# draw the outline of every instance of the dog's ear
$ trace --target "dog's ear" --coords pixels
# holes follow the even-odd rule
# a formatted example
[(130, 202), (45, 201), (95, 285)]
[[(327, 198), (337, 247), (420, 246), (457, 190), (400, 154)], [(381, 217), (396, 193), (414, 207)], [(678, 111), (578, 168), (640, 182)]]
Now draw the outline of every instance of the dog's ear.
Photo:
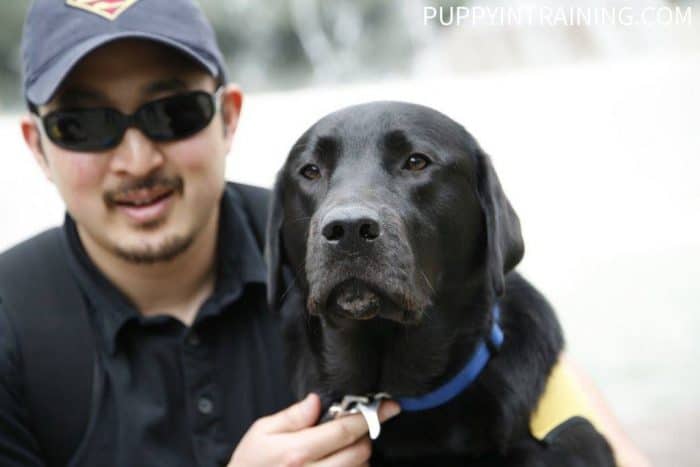
[(284, 291), (284, 279), (282, 271), (283, 254), (282, 234), (281, 230), (284, 220), (282, 170), (277, 175), (270, 202), (266, 236), (265, 257), (268, 271), (267, 282), (267, 301), (271, 310), (278, 311), (281, 298)]
[(486, 263), (487, 273), (496, 296), (501, 296), (504, 292), (504, 276), (516, 266), (522, 258), (524, 253), (524, 244), (521, 233), (520, 222), (516, 214), (502, 189), (498, 178), (488, 155), (478, 148), (477, 153), (477, 188), (480, 206), (485, 220), (487, 248)]

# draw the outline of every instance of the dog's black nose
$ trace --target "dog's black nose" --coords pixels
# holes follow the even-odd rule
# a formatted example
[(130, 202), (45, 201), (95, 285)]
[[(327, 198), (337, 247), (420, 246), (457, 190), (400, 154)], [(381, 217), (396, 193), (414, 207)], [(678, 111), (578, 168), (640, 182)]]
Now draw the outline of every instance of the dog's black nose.
[(369, 209), (360, 207), (344, 207), (333, 209), (327, 213), (322, 222), (321, 232), (326, 241), (345, 249), (356, 249), (360, 248), (365, 244), (378, 238), (381, 232), (380, 224), (377, 213)]

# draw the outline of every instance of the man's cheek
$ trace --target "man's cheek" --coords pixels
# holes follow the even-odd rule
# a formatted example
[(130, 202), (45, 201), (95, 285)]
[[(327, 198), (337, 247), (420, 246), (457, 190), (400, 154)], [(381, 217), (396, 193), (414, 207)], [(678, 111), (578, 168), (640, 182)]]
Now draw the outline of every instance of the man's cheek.
[(178, 169), (185, 171), (199, 171), (206, 170), (216, 165), (222, 151), (222, 146), (214, 138), (212, 134), (212, 128), (208, 129), (188, 139), (170, 144), (164, 151), (167, 160), (176, 165)]
[(72, 190), (78, 192), (86, 192), (92, 190), (101, 190), (105, 171), (105, 163), (97, 158), (100, 156), (84, 154), (66, 155), (66, 156), (57, 160), (53, 167), (52, 174), (54, 181), (62, 185), (65, 190)]

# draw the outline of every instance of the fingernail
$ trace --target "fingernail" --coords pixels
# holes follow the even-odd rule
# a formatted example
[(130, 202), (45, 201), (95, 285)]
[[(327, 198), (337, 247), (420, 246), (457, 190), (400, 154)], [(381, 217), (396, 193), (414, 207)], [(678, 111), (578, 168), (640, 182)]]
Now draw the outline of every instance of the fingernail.
[(315, 416), (315, 412), (316, 410), (315, 406), (313, 402), (313, 393), (309, 393), (301, 402), (302, 410), (307, 414), (310, 416)]
[(391, 403), (387, 403), (387, 408), (386, 406), (385, 413), (386, 417), (385, 420), (392, 418), (397, 415), (401, 412), (401, 408), (398, 404), (394, 402), (389, 402)]

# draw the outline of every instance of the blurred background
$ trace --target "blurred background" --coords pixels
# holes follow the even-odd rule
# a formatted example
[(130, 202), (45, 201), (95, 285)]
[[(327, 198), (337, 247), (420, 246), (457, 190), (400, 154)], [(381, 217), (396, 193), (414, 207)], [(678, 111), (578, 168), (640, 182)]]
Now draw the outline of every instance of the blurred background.
[[(227, 173), (232, 180), (269, 186), (295, 139), (318, 118), (341, 107), (375, 99), (405, 100), (432, 106), (465, 125), (491, 155), (503, 185), (522, 222), (527, 253), (519, 268), (552, 302), (563, 322), (570, 352), (595, 379), (628, 434), (658, 466), (700, 466), (696, 443), (700, 436), (700, 272), (700, 0), (479, 0), (458, 2), (415, 0), (276, 0), (202, 0), (202, 6), (214, 24), (232, 77), (247, 93)], [(0, 142), (0, 250), (62, 220), (63, 208), (59, 197), (34, 164), (20, 137), (18, 118), (23, 111), (19, 38), (28, 1), (0, 2)]]

